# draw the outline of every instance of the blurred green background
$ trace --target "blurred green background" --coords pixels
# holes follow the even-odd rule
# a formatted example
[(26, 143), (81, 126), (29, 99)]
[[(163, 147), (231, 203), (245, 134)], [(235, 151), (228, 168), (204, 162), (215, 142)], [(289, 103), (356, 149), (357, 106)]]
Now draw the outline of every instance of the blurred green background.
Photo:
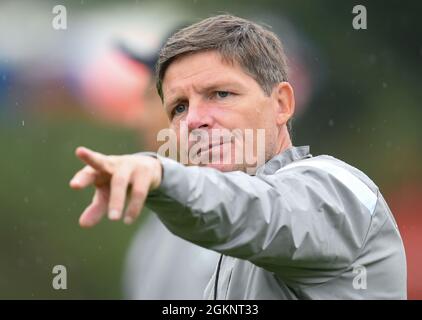
[[(294, 145), (310, 145), (312, 154), (331, 154), (365, 171), (378, 185), (392, 208), (405, 241), (409, 267), (409, 290), (411, 298), (422, 298), (422, 259), (420, 251), (422, 225), (421, 212), (422, 168), (421, 164), (422, 76), (422, 3), (417, 1), (231, 1), (229, 5), (224, 1), (84, 1), (79, 2), (40, 1), (36, 4), (29, 2), (2, 1), (0, 5), (0, 184), (0, 298), (106, 299), (123, 297), (121, 278), (126, 252), (134, 233), (142, 222), (130, 227), (105, 221), (92, 230), (82, 230), (77, 223), (79, 215), (92, 196), (91, 190), (76, 192), (68, 188), (68, 181), (81, 164), (74, 156), (75, 147), (82, 145), (110, 154), (133, 153), (142, 150), (143, 135), (134, 122), (119, 119), (119, 101), (127, 102), (117, 93), (110, 98), (118, 102), (107, 107), (114, 111), (104, 117), (101, 103), (93, 110), (95, 99), (89, 93), (94, 90), (82, 80), (92, 60), (98, 53), (90, 47), (105, 34), (118, 35), (129, 43), (136, 40), (136, 33), (122, 33), (120, 27), (126, 12), (132, 19), (125, 28), (136, 28), (136, 16), (139, 12), (139, 24), (151, 24), (150, 33), (157, 31), (159, 41), (150, 41), (157, 46), (174, 24), (197, 20), (217, 13), (226, 12), (278, 24), (281, 20), (280, 33), (296, 39), (290, 43), (298, 47), (290, 52), (301, 54), (300, 67), (307, 70), (296, 82), (306, 79), (308, 94), (293, 124)], [(67, 9), (68, 30), (56, 31), (51, 28), (52, 9), (55, 4), (64, 4)], [(368, 30), (352, 29), (352, 7), (357, 4), (365, 4), (368, 14)], [(68, 290), (53, 290), (51, 283), (53, 278), (52, 269), (57, 264), (66, 265), (68, 272)], [(119, 23), (113, 23), (117, 7), (119, 11)], [(102, 41), (111, 47), (115, 38)], [(142, 116), (153, 123), (154, 119), (143, 112)], [(145, 47), (148, 54), (153, 57), (155, 51)], [(136, 106), (132, 106), (132, 114), (136, 114)], [(113, 26), (119, 26), (118, 32), (113, 31)], [(139, 101), (144, 98), (139, 91)]]
[[(94, 147), (109, 153), (127, 153), (137, 151), (132, 134), (126, 130), (101, 126), (85, 120), (69, 120), (51, 121), (32, 118), (22, 126), (13, 126), (2, 124), (0, 139), (3, 150), (0, 165), (2, 169), (0, 191), (1, 198), (0, 233), (0, 250), (1, 254), (0, 273), (0, 298), (118, 298), (121, 294), (120, 275), (126, 249), (135, 227), (128, 227), (121, 224), (103, 223), (91, 230), (81, 229), (78, 225), (78, 216), (93, 197), (89, 192), (75, 192), (68, 188), (68, 182), (74, 173), (82, 165), (74, 158), (74, 149), (81, 144)], [(65, 265), (68, 272), (68, 290), (57, 291), (52, 288), (52, 269), (54, 265)]]

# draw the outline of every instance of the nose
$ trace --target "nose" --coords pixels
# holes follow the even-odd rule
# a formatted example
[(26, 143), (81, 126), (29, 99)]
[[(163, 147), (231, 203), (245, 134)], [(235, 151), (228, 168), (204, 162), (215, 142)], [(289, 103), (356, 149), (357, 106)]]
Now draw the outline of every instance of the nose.
[(188, 113), (186, 119), (187, 126), (190, 131), (197, 129), (207, 129), (212, 127), (213, 123), (213, 119), (210, 112), (211, 110), (204, 104), (200, 102), (197, 102), (189, 105)]

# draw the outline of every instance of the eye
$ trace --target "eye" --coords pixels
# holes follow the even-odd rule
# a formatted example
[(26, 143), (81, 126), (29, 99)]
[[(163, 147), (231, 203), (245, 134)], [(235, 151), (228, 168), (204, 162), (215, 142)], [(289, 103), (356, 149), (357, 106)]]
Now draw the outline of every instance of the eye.
[(226, 91), (216, 91), (216, 96), (219, 98), (225, 98), (230, 95), (230, 92)]
[(185, 112), (187, 108), (186, 105), (182, 104), (177, 105), (174, 109), (173, 108), (172, 114), (175, 115)]

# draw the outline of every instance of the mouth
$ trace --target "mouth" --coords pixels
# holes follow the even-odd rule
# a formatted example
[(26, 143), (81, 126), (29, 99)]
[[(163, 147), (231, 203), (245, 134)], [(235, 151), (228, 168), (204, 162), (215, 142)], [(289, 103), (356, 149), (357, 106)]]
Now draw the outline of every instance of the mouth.
[[(231, 135), (212, 134), (204, 137), (199, 136), (199, 142), (198, 137), (189, 140), (188, 153), (191, 156), (197, 161), (201, 159), (200, 161), (210, 161), (205, 158), (209, 158), (212, 154), (212, 158), (221, 158), (222, 153), (224, 158), (225, 151), (229, 145), (235, 142), (235, 136)], [(220, 156), (217, 155), (220, 154)]]
[(209, 153), (212, 149), (216, 147), (220, 147), (230, 141), (226, 141), (224, 142), (220, 142), (210, 143), (206, 148), (202, 147), (197, 151), (196, 156), (198, 156), (198, 157), (205, 153)]

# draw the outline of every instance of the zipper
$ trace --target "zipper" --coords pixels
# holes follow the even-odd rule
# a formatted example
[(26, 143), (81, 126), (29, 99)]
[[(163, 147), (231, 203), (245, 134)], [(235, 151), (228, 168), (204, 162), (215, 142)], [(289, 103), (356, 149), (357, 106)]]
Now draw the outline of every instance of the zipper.
[(214, 286), (214, 300), (217, 300), (217, 292), (219, 276), (223, 254), (221, 254), (218, 264), (216, 274)]

